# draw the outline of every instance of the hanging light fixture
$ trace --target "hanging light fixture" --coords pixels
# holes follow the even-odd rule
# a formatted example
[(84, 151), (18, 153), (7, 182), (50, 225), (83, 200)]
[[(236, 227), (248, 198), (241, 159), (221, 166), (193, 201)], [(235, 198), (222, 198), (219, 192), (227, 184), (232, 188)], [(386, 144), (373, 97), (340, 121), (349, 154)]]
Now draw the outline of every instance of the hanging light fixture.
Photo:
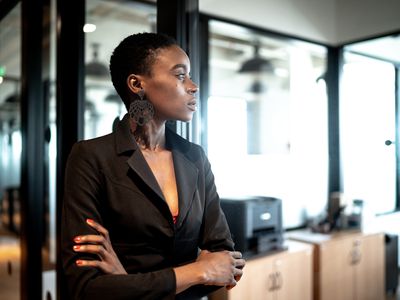
[(98, 56), (100, 44), (98, 43), (92, 43), (91, 45), (93, 50), (93, 54), (92, 61), (88, 63), (85, 67), (86, 67), (86, 74), (87, 76), (91, 76), (97, 78), (105, 78), (109, 77), (109, 71), (107, 67), (102, 63), (99, 61)]
[(260, 48), (260, 43), (261, 42), (257, 41), (253, 43), (254, 53), (253, 57), (245, 61), (244, 62), (239, 70), (239, 73), (254, 73), (273, 72), (274, 68), (270, 60), (268, 60), (260, 56), (259, 52)]
[(265, 83), (261, 80), (261, 74), (270, 74), (274, 72), (274, 67), (270, 60), (268, 60), (260, 56), (260, 42), (256, 40), (253, 44), (254, 53), (253, 57), (243, 62), (238, 72), (242, 74), (248, 74), (253, 76), (253, 82), (249, 87), (248, 91), (255, 94), (260, 94), (266, 91), (267, 87)]
[(266, 86), (261, 80), (257, 79), (250, 85), (248, 91), (255, 94), (260, 94), (267, 91), (267, 87)]

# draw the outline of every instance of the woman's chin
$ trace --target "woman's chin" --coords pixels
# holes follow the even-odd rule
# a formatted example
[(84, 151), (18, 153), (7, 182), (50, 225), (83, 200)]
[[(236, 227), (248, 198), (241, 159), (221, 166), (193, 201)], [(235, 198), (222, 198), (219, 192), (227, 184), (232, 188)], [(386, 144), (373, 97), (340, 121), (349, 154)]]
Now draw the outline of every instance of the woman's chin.
[(191, 114), (189, 115), (178, 119), (178, 121), (187, 122), (185, 123), (192, 121), (193, 117), (193, 114)]

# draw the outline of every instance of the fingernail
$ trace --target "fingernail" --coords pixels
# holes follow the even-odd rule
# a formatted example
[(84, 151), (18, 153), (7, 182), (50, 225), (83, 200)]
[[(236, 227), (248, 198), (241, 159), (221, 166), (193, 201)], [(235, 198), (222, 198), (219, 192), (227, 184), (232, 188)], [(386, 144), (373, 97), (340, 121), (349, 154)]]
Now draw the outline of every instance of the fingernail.
[(89, 223), (89, 224), (95, 222), (91, 219), (87, 219), (86, 222)]
[(78, 242), (81, 241), (81, 237), (77, 236), (79, 237), (75, 237), (74, 240), (74, 241)]
[(79, 250), (80, 249), (80, 245), (74, 245), (73, 248), (75, 250)]
[(80, 260), (77, 260), (76, 263), (77, 265), (81, 265), (84, 263)]

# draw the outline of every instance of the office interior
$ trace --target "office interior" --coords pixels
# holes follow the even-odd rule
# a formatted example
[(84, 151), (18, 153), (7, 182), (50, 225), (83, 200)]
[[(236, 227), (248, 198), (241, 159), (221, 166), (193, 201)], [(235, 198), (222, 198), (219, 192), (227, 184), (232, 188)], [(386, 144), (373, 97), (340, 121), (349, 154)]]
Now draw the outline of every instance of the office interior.
[[(63, 171), (72, 144), (79, 140), (97, 137), (111, 132), (113, 123), (127, 112), (109, 80), (108, 63), (112, 50), (123, 37), (136, 32), (163, 32), (174, 36), (191, 57), (193, 79), (200, 84), (199, 108), (191, 123), (171, 123), (171, 127), (184, 137), (203, 146), (210, 160), (221, 199), (249, 199), (253, 197), (269, 197), (279, 199), (284, 245), (280, 251), (266, 251), (262, 259), (290, 251), (292, 244), (305, 250), (309, 278), (304, 299), (327, 299), (316, 277), (316, 254), (332, 232), (371, 232), (379, 235), (380, 250), (371, 255), (354, 253), (372, 260), (382, 259), (378, 273), (373, 269), (364, 269), (376, 275), (368, 280), (380, 282), (378, 296), (360, 297), (352, 286), (352, 295), (342, 299), (398, 299), (398, 236), (400, 232), (400, 173), (399, 112), (400, 90), (400, 2), (391, 0), (384, 3), (373, 1), (262, 1), (252, 0), (233, 4), (228, 0), (178, 0), (162, 1), (100, 0), (73, 1), (57, 0), (1, 0), (0, 8), (0, 299), (63, 299), (59, 255), (60, 218), (62, 201)], [(283, 293), (267, 298), (263, 290), (249, 286), (209, 299), (300, 299)], [(280, 276), (272, 276), (273, 282), (266, 290), (279, 290)], [(331, 224), (333, 202), (340, 216)], [(312, 230), (309, 237), (303, 238), (295, 233)], [(348, 218), (359, 216), (353, 229)], [(260, 253), (251, 260), (257, 266)], [(394, 273), (396, 283), (387, 283)], [(331, 266), (331, 270), (340, 274), (342, 270)]]

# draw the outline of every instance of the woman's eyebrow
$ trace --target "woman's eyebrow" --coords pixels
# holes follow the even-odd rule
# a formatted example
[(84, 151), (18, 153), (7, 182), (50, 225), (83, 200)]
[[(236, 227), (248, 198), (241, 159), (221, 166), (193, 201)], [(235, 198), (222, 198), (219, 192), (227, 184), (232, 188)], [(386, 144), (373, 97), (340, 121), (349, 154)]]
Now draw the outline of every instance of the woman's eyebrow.
[(185, 71), (186, 72), (188, 68), (185, 64), (178, 64), (174, 66), (173, 66), (171, 70), (177, 70), (175, 69), (183, 68)]

